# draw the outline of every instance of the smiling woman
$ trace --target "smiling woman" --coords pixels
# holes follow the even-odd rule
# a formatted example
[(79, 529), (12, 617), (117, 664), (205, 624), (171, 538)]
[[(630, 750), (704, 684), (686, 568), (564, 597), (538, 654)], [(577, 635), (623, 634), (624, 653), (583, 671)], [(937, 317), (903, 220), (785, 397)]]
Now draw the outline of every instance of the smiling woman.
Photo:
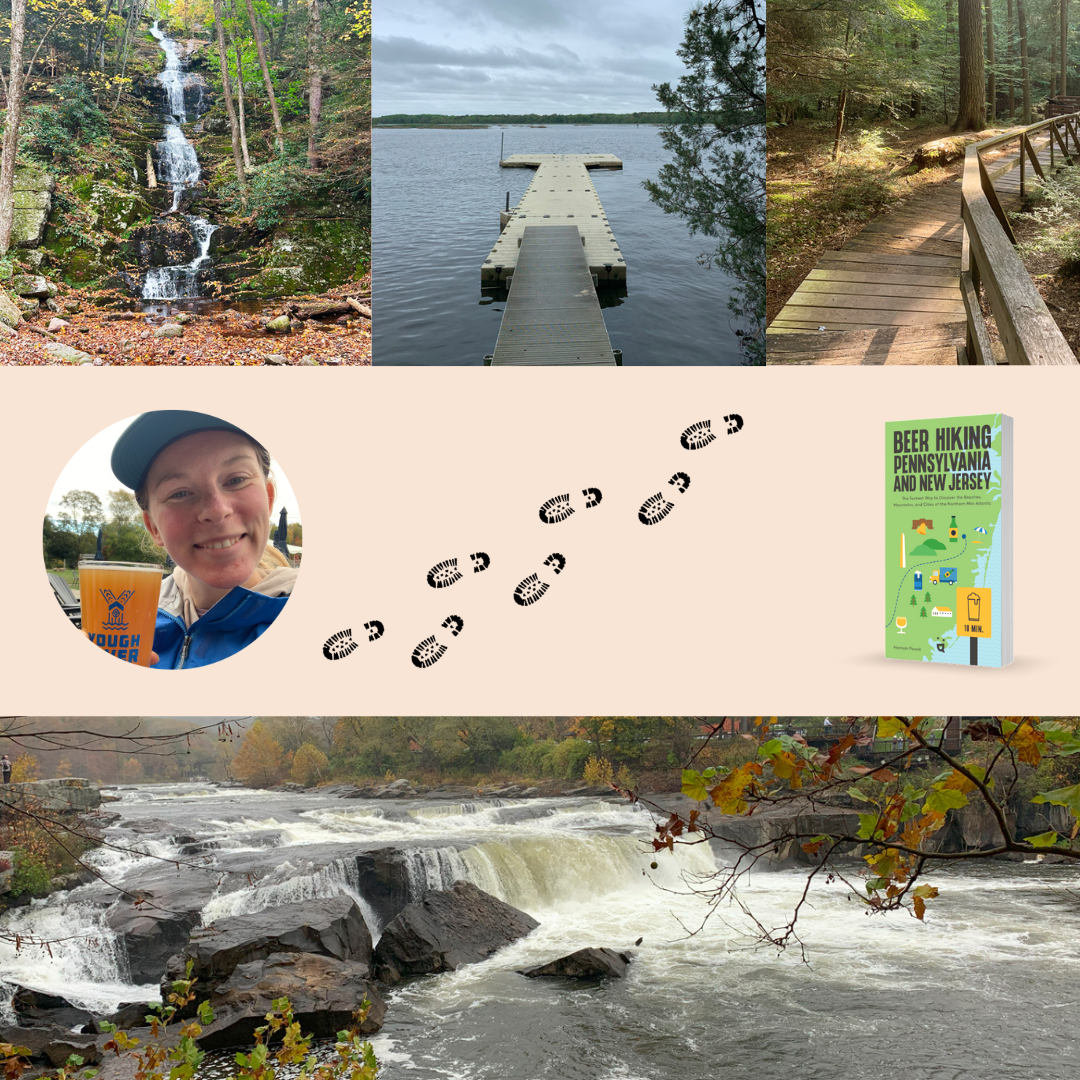
[[(111, 449), (111, 472), (129, 491), (109, 491), (110, 521), (89, 512), (77, 530), (76, 546), (85, 554), (80, 564), (79, 597), (61, 595), (68, 586), (57, 574), (49, 577), (70, 618), (101, 648), (128, 662), (164, 669), (202, 667), (227, 658), (255, 641), (281, 613), (293, 589), (300, 548), (286, 543), (285, 510), (273, 543), (270, 528), (277, 492), (269, 451), (245, 431), (217, 417), (190, 411), (162, 410), (142, 414), (128, 424)], [(111, 560), (145, 558), (150, 551), (167, 564), (163, 581), (160, 566)], [(101, 501), (92, 490), (66, 494), (62, 508), (77, 494), (101, 510)], [(139, 607), (153, 615), (143, 629), (135, 625)], [(84, 541), (91, 542), (99, 524), (96, 555), (90, 555)], [(71, 524), (62, 509), (55, 522), (59, 528)], [(152, 632), (153, 650), (145, 648)]]

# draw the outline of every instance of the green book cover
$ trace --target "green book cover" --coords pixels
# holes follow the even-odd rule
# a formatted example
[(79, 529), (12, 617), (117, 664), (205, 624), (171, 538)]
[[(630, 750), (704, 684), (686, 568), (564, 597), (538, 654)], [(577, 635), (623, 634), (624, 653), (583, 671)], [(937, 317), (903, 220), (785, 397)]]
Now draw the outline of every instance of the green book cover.
[(1012, 419), (999, 413), (886, 423), (885, 589), (886, 593), (885, 657), (927, 662), (1000, 667), (1012, 662)]

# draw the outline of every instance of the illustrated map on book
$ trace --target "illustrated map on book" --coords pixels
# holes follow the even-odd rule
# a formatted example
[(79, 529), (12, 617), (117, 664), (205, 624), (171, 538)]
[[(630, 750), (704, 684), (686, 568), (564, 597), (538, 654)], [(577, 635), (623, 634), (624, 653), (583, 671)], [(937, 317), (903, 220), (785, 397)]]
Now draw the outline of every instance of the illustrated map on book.
[(1011, 662), (1011, 477), (1012, 421), (1008, 416), (989, 414), (887, 423), (886, 428), (886, 603), (885, 656), (890, 658), (998, 667)]

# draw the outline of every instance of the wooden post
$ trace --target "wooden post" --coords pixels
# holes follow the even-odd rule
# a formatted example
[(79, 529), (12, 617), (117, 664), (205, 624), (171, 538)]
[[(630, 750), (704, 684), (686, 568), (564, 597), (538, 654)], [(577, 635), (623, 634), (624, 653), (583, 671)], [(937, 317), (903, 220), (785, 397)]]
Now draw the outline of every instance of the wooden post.
[(955, 754), (961, 749), (962, 735), (961, 716), (947, 716), (942, 739), (942, 748), (946, 753)]

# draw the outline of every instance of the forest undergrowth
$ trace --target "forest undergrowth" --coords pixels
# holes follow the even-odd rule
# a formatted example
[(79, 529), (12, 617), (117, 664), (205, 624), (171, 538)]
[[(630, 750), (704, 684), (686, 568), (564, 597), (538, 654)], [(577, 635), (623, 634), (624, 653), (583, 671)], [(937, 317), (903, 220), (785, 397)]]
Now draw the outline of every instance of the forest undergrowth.
[(1080, 169), (1063, 169), (1046, 188), (1037, 187), (1025, 202), (1021, 212), (1011, 215), (1010, 222), (1018, 242), (1017, 251), (1056, 324), (1075, 353), (1080, 354)]
[(772, 320), (825, 250), (838, 249), (873, 219), (914, 196), (951, 181), (959, 174), (962, 162), (916, 170), (910, 165), (916, 149), (952, 134), (945, 124), (891, 121), (852, 126), (842, 138), (839, 162), (831, 160), (834, 122), (808, 120), (769, 128), (767, 143), (767, 322)]

